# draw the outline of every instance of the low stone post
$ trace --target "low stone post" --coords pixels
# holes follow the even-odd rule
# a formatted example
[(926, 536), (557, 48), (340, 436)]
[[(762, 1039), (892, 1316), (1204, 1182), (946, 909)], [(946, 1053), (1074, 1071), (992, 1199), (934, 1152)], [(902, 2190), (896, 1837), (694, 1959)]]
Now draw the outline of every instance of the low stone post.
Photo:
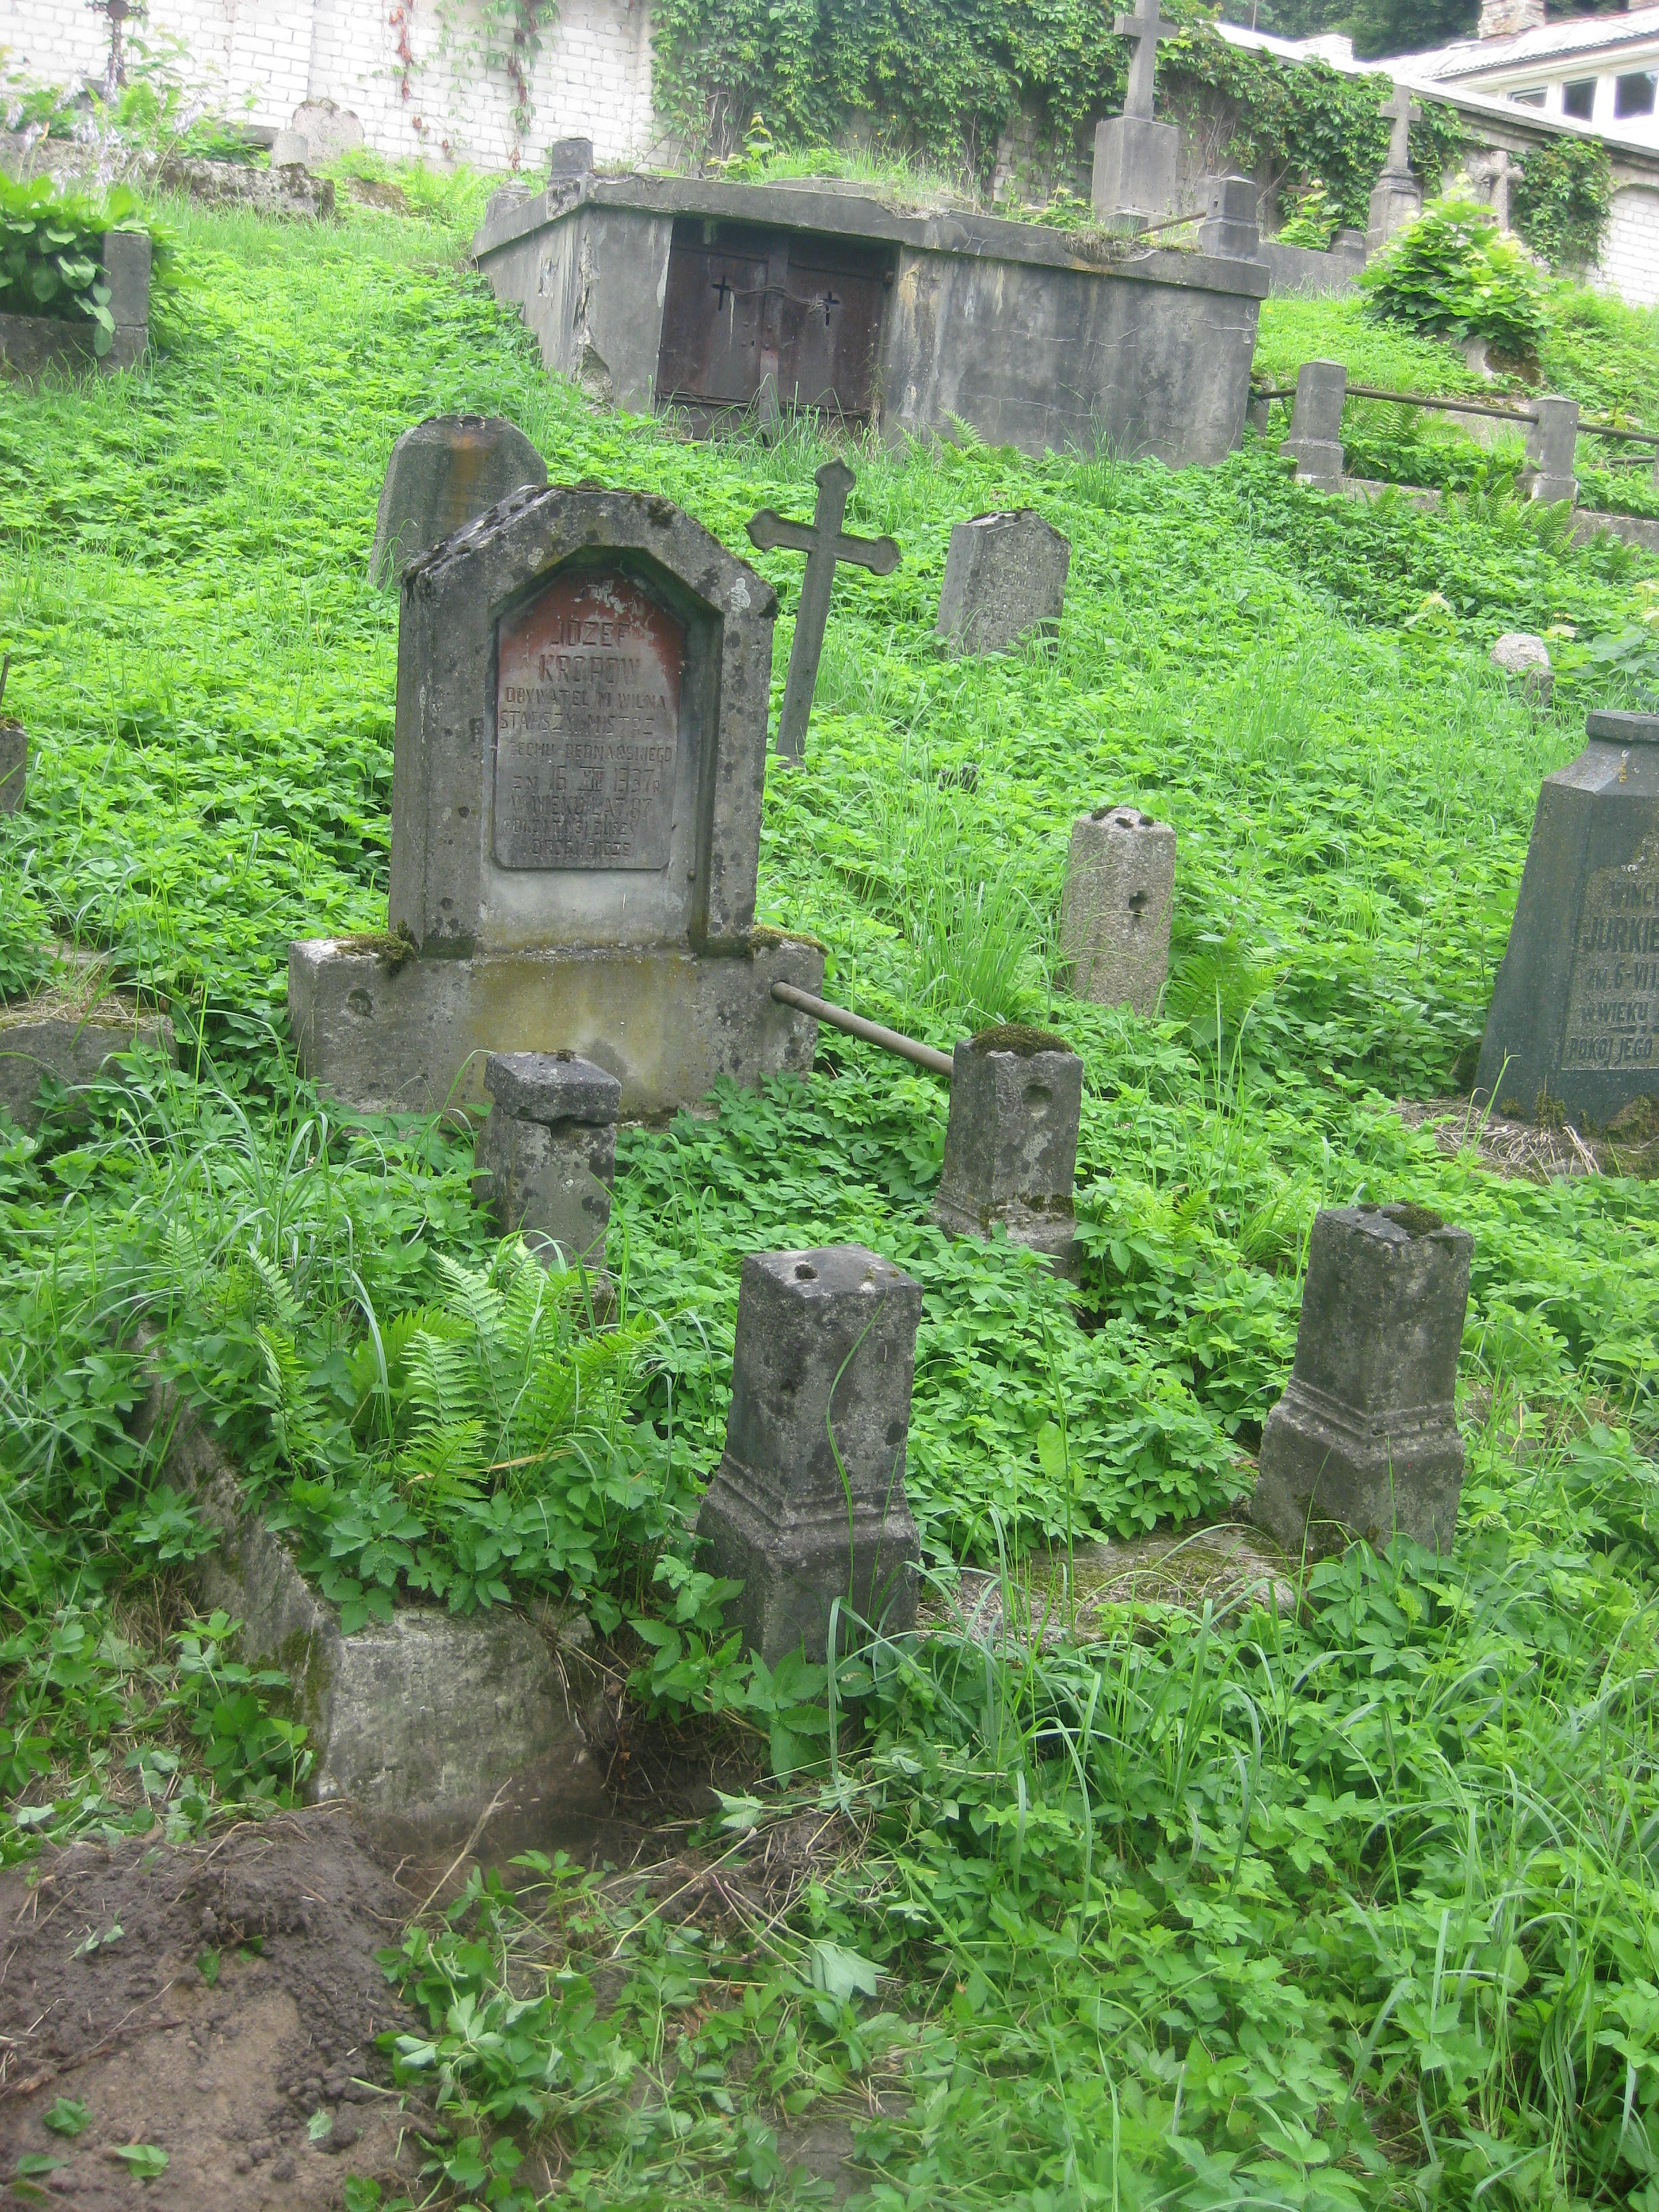
[(1207, 255), (1249, 259), (1259, 258), (1259, 189), (1254, 179), (1243, 175), (1227, 174), (1206, 176), (1199, 181), (1199, 199), (1203, 213), (1198, 234), (1200, 251)]
[(107, 371), (137, 367), (147, 349), (153, 257), (151, 239), (145, 232), (117, 230), (103, 234), (100, 253), (100, 274), (111, 294), (109, 307), (115, 327), (111, 347), (100, 366)]
[(1281, 444), (1279, 452), (1296, 459), (1296, 481), (1334, 492), (1340, 489), (1344, 460), (1341, 441), (1341, 419), (1346, 398), (1346, 370), (1341, 362), (1313, 360), (1299, 367), (1290, 435)]
[(1473, 1238), (1422, 1206), (1396, 1204), (1321, 1210), (1313, 1226), (1291, 1379), (1265, 1424), (1250, 1516), (1291, 1553), (1319, 1558), (1358, 1539), (1382, 1547), (1396, 1534), (1444, 1553), (1452, 1548), (1465, 1458), (1454, 1414), (1455, 1383), (1468, 1297)]
[(1577, 488), (1575, 472), (1576, 446), (1580, 411), (1578, 402), (1557, 396), (1543, 396), (1533, 400), (1535, 420), (1528, 428), (1526, 447), (1526, 468), (1522, 477), (1530, 497), (1536, 501), (1576, 503)]
[(1095, 1004), (1130, 1006), (1138, 1014), (1152, 1014), (1167, 977), (1176, 840), (1173, 829), (1130, 805), (1098, 807), (1073, 825), (1060, 914), (1060, 947), (1073, 995)]
[(838, 1655), (873, 1630), (891, 1635), (915, 1626), (919, 1547), (903, 1486), (921, 1289), (910, 1276), (860, 1245), (749, 1255), (742, 1267), (726, 1449), (702, 1502), (696, 1526), (706, 1569), (744, 1584), (726, 1613), (769, 1667), (797, 1649), (820, 1663), (826, 1656), (832, 1606), (842, 1601), (836, 1632)]
[(1070, 1274), (1076, 1266), (1073, 1192), (1084, 1066), (1062, 1039), (1048, 1032), (1012, 1025), (993, 1029), (955, 1045), (945, 1158), (932, 1218), (951, 1235), (988, 1239), (994, 1224), (1001, 1222), (1010, 1240), (1048, 1255), (1060, 1274)]
[(555, 142), (548, 150), (547, 172), (550, 181), (560, 181), (591, 174), (594, 167), (594, 145), (591, 137), (580, 136), (563, 138)]
[(572, 1052), (489, 1054), (485, 1064), (484, 1085), (494, 1102), (476, 1143), (475, 1196), (492, 1207), (506, 1231), (516, 1231), (547, 1264), (574, 1267), (580, 1261), (593, 1273), (603, 1272), (615, 1165), (616, 1128), (621, 1102), (620, 1079)]
[(18, 722), (0, 717), (0, 814), (16, 813), (21, 807), (25, 794), (27, 771), (28, 745), (27, 732)]
[(1059, 629), (1071, 552), (1070, 541), (1033, 509), (983, 514), (952, 526), (936, 629), (960, 653), (983, 654), (1004, 651), (1034, 632), (1050, 636)]
[(542, 456), (514, 424), (502, 417), (456, 415), (431, 417), (401, 434), (394, 445), (384, 478), (369, 567), (371, 585), (386, 589), (397, 585), (402, 569), (435, 544), (523, 486), (545, 486), (548, 474)]

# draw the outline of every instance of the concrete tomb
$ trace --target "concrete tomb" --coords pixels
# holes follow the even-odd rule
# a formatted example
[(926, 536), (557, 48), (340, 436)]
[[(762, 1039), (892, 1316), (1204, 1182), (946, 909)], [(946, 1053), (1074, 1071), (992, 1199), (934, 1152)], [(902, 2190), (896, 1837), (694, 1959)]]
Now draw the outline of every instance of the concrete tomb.
[(1298, 369), (1290, 435), (1280, 444), (1279, 452), (1294, 459), (1296, 481), (1333, 493), (1341, 489), (1344, 459), (1341, 440), (1342, 413), (1346, 399), (1346, 372), (1343, 363), (1326, 361), (1304, 362)]
[(616, 1131), (622, 1089), (617, 1076), (567, 1050), (553, 1054), (490, 1054), (485, 1062), (484, 1084), (494, 1103), (477, 1140), (475, 1192), (493, 1208), (505, 1230), (520, 1231), (527, 1245), (550, 1265), (603, 1270), (615, 1167)]
[(1512, 1119), (1541, 1121), (1561, 1115), (1601, 1128), (1638, 1097), (1659, 1097), (1659, 715), (1598, 710), (1587, 718), (1587, 744), (1575, 760), (1542, 781), (1509, 944), (1497, 977), (1475, 1079), (1475, 1099)]
[(1398, 1204), (1321, 1210), (1312, 1230), (1292, 1376), (1264, 1427), (1250, 1516), (1293, 1555), (1324, 1556), (1358, 1538), (1381, 1547), (1397, 1534), (1444, 1553), (1452, 1548), (1465, 1457), (1454, 1415), (1455, 1382), (1467, 1305), (1473, 1238), (1423, 1207)]
[(954, 1047), (945, 1158), (931, 1218), (952, 1235), (987, 1239), (999, 1222), (1011, 1240), (1047, 1255), (1062, 1275), (1076, 1267), (1074, 1179), (1080, 1120), (1083, 1065), (1061, 1038), (1042, 1030), (1010, 1025), (991, 1029)]
[(454, 415), (431, 417), (401, 434), (394, 445), (383, 482), (369, 567), (371, 581), (378, 589), (393, 586), (404, 566), (521, 487), (546, 485), (548, 471), (542, 456), (514, 423), (499, 416)]
[(748, 1255), (740, 1282), (732, 1395), (724, 1454), (702, 1502), (696, 1525), (704, 1567), (744, 1584), (726, 1613), (769, 1666), (797, 1649), (820, 1663), (827, 1655), (832, 1606), (842, 1601), (835, 1639), (838, 1654), (866, 1638), (866, 1628), (893, 1635), (915, 1626), (919, 1546), (903, 1485), (921, 1289), (906, 1273), (859, 1245)]
[(1575, 471), (1576, 449), (1580, 410), (1577, 401), (1553, 395), (1542, 395), (1532, 400), (1531, 410), (1535, 418), (1528, 429), (1523, 485), (1531, 499), (1544, 502), (1576, 504), (1577, 488)]
[(0, 368), (21, 380), (33, 382), (52, 367), (73, 374), (94, 369), (108, 374), (137, 366), (146, 353), (152, 272), (152, 245), (146, 232), (117, 229), (103, 234), (100, 254), (100, 276), (111, 293), (107, 305), (115, 325), (110, 344), (101, 356), (95, 351), (95, 327), (90, 319), (0, 313)]
[(1390, 148), (1386, 167), (1370, 198), (1366, 242), (1370, 252), (1376, 253), (1395, 232), (1415, 222), (1423, 211), (1424, 194), (1409, 166), (1409, 123), (1422, 119), (1422, 108), (1412, 101), (1406, 88), (1398, 85), (1378, 112), (1392, 125)]
[(974, 654), (1001, 653), (1034, 633), (1050, 635), (1059, 629), (1072, 547), (1068, 540), (1031, 508), (985, 514), (952, 526), (936, 629), (957, 652)]
[(172, 1024), (164, 1015), (138, 1012), (122, 1000), (110, 996), (88, 1006), (76, 1006), (55, 998), (0, 1006), (0, 1110), (26, 1131), (36, 1127), (43, 1116), (42, 1087), (47, 1081), (62, 1084), (71, 1095), (70, 1111), (76, 1118), (85, 1118), (86, 1101), (73, 1097), (104, 1078), (116, 1075), (115, 1059), (142, 1044), (173, 1058), (176, 1046)]
[(830, 460), (815, 472), (817, 496), (811, 526), (792, 521), (768, 508), (759, 511), (747, 524), (747, 534), (758, 550), (785, 548), (808, 555), (798, 608), (777, 742), (779, 757), (797, 762), (804, 757), (805, 738), (837, 562), (850, 562), (881, 577), (891, 574), (902, 558), (893, 538), (865, 539), (842, 532), (840, 526), (855, 479), (853, 471), (841, 460)]
[(1060, 948), (1074, 996), (1101, 1005), (1127, 1005), (1142, 1016), (1154, 1013), (1168, 974), (1176, 840), (1173, 829), (1131, 806), (1104, 806), (1079, 819), (1073, 827), (1060, 915)]
[(1155, 58), (1158, 43), (1177, 35), (1181, 26), (1160, 17), (1158, 0), (1140, 0), (1135, 13), (1114, 16), (1115, 34), (1134, 41), (1122, 114), (1101, 121), (1096, 131), (1091, 195), (1093, 210), (1099, 219), (1154, 222), (1174, 210), (1180, 133), (1176, 125), (1154, 120)]
[(1148, 244), (1118, 259), (1048, 226), (1015, 222), (964, 209), (909, 214), (863, 193), (809, 179), (756, 186), (665, 176), (597, 177), (556, 177), (533, 199), (507, 191), (493, 198), (473, 252), (499, 298), (520, 303), (550, 369), (578, 380), (592, 397), (634, 412), (672, 406), (696, 431), (799, 409), (874, 428), (885, 439), (950, 433), (953, 417), (1026, 453), (1096, 452), (1100, 441), (1176, 465), (1217, 461), (1240, 444), (1265, 265), (1204, 244), (1197, 253)]
[(703, 1097), (721, 1074), (745, 1083), (812, 1065), (817, 1024), (770, 999), (773, 981), (821, 988), (822, 948), (753, 927), (775, 596), (764, 580), (665, 498), (591, 488), (518, 490), (406, 568), (402, 577), (388, 937), (304, 941), (290, 946), (288, 1005), (302, 1066), (337, 1098), (365, 1109), (417, 1111), (482, 1101), (488, 1053), (575, 1051), (619, 1078), (623, 1116), (655, 1115)]

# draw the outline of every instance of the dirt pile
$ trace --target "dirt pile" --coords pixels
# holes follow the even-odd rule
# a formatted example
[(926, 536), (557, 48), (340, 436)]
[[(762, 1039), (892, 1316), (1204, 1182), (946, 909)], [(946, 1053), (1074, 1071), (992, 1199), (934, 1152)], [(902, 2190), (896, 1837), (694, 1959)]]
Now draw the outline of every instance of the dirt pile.
[[(374, 1954), (398, 1941), (417, 1905), (380, 1867), (343, 1808), (321, 1807), (234, 1828), (196, 1847), (173, 1848), (132, 1838), (108, 1849), (84, 1843), (0, 1874), (0, 2184), (16, 2174), (20, 2158), (62, 2161), (33, 2177), (46, 2199), (88, 2212), (146, 2203), (179, 2212), (319, 2212), (341, 2204), (347, 2174), (413, 2178), (428, 2121), (392, 2092), (374, 2037), (390, 2027), (418, 2027), (389, 1988)], [(145, 2183), (114, 2152), (137, 2144), (167, 2153), (165, 2175)], [(81, 2132), (66, 2136), (45, 2124), (64, 2099), (87, 2110)]]

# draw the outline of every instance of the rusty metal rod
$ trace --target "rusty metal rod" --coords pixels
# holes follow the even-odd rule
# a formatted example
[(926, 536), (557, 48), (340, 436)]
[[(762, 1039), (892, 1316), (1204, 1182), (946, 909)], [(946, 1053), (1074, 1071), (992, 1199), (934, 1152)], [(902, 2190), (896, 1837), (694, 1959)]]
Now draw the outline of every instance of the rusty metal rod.
[[(1408, 406), (1481, 416), (1504, 421), (1530, 423), (1538, 420), (1535, 411), (1503, 409), (1462, 400), (1391, 392), (1349, 383), (1346, 387), (1345, 398), (1360, 398)], [(1251, 403), (1295, 398), (1295, 386), (1251, 390), (1249, 397)], [(1581, 431), (1589, 427), (1580, 423)]]
[(952, 1058), (942, 1052), (780, 981), (771, 986), (772, 998), (835, 1028), (897, 1054), (933, 1073), (948, 1077), (952, 1073)]

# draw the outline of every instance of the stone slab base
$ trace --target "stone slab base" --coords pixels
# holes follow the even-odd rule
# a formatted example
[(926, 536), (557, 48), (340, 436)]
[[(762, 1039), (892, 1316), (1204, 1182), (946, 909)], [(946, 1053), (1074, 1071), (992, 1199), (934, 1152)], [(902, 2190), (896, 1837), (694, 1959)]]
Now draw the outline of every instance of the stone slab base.
[(970, 1237), (988, 1242), (994, 1225), (1003, 1226), (1010, 1242), (1039, 1252), (1048, 1259), (1055, 1274), (1065, 1279), (1075, 1279), (1080, 1271), (1082, 1251), (1076, 1237), (1075, 1214), (1043, 1212), (1017, 1200), (983, 1213), (937, 1194), (929, 1218), (952, 1237)]
[(53, 1077), (71, 1091), (97, 1081), (115, 1058), (141, 1042), (173, 1057), (175, 1044), (172, 1023), (164, 1017), (131, 1015), (105, 1001), (86, 1014), (33, 1012), (27, 1004), (0, 1012), (0, 1107), (21, 1127), (32, 1130), (42, 1116), (39, 1094), (44, 1079)]
[(588, 1733), (605, 1725), (600, 1680), (589, 1654), (592, 1632), (581, 1615), (548, 1619), (542, 1626), (499, 1607), (464, 1619), (432, 1606), (409, 1606), (346, 1637), (337, 1608), (308, 1587), (284, 1544), (246, 1500), (234, 1467), (198, 1417), (167, 1386), (154, 1387), (140, 1414), (141, 1434), (164, 1433), (163, 1473), (221, 1533), (221, 1547), (198, 1565), (196, 1595), (204, 1608), (219, 1607), (243, 1623), (239, 1655), (248, 1663), (281, 1666), (292, 1680), (295, 1716), (307, 1726), (315, 1761), (305, 1791), (309, 1802), (349, 1799), (382, 1847), (415, 1854), (459, 1845), (496, 1802), (486, 1832), (492, 1851), (556, 1848), (607, 1817), (608, 1805)]
[(702, 1501), (696, 1526), (702, 1568), (740, 1582), (744, 1588), (724, 1608), (726, 1625), (742, 1629), (745, 1645), (769, 1667), (797, 1650), (820, 1665), (827, 1656), (830, 1611), (839, 1597), (836, 1645), (839, 1656), (868, 1639), (863, 1624), (889, 1636), (913, 1630), (916, 1620), (919, 1540), (902, 1492), (880, 1512), (860, 1504), (849, 1514), (844, 1499), (789, 1501), (778, 1509), (765, 1484), (726, 1456)]
[(109, 373), (135, 367), (143, 359), (147, 343), (146, 329), (118, 327), (110, 349), (100, 360), (94, 351), (91, 322), (71, 323), (63, 319), (0, 314), (0, 366), (8, 375), (32, 384), (52, 368), (69, 374)]
[(289, 1015), (301, 1066), (330, 1095), (364, 1111), (416, 1112), (483, 1105), (484, 1056), (490, 1052), (574, 1050), (617, 1076), (622, 1083), (621, 1117), (635, 1120), (666, 1114), (703, 1097), (722, 1075), (749, 1086), (782, 1072), (810, 1073), (816, 1050), (817, 1024), (771, 1000), (771, 983), (782, 980), (816, 995), (823, 988), (823, 950), (809, 939), (757, 935), (750, 950), (718, 957), (662, 948), (485, 954), (469, 958), (402, 957), (384, 939), (308, 939), (289, 946)]
[(1465, 1463), (1463, 1447), (1450, 1412), (1384, 1431), (1334, 1417), (1306, 1399), (1294, 1375), (1266, 1423), (1259, 1458), (1259, 1476), (1249, 1508), (1250, 1518), (1292, 1556), (1327, 1557), (1358, 1539), (1383, 1547), (1396, 1534), (1444, 1555), (1451, 1553)]
[(1583, 543), (1599, 534), (1611, 534), (1626, 543), (1651, 552), (1659, 552), (1659, 520), (1583, 510), (1579, 513), (1574, 522), (1571, 533), (1574, 543)]

